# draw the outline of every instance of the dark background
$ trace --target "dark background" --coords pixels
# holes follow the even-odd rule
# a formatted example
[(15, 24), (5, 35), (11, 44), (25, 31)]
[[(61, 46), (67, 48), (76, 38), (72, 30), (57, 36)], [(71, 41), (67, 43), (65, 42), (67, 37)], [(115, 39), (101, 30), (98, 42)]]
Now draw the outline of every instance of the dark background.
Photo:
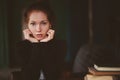
[[(82, 46), (89, 43), (90, 38), (89, 37), (89, 28), (90, 30), (89, 23), (89, 9), (89, 1), (92, 1), (92, 16), (93, 14), (92, 21), (92, 27), (93, 35), (92, 40), (93, 44), (107, 45), (111, 45), (116, 48), (116, 53), (118, 49), (120, 44), (120, 12), (120, 4), (119, 6), (120, 1), (118, 0), (71, 0), (70, 4), (71, 14), (71, 21), (70, 25), (71, 25), (70, 31), (71, 39), (70, 38), (71, 44), (70, 46), (71, 58), (72, 56), (71, 61), (74, 61), (74, 59), (77, 53), (81, 46)], [(117, 53), (118, 57), (120, 54), (118, 53)]]
[[(67, 40), (68, 48), (68, 52), (66, 57), (66, 61), (70, 62), (74, 61), (74, 58), (77, 53), (77, 52), (82, 45), (89, 43), (89, 17), (88, 19), (89, 12), (88, 14), (89, 5), (88, 7), (89, 1), (87, 0), (49, 0), (52, 7), (56, 15), (57, 21), (57, 23), (55, 27), (56, 29), (56, 36), (61, 39)], [(0, 53), (0, 65), (1, 67), (5, 67), (11, 65), (12, 63), (12, 59), (11, 57), (14, 51), (14, 46), (16, 43), (17, 42), (21, 40), (22, 36), (21, 21), (21, 13), (23, 8), (27, 5), (35, 1), (36, 0), (0, 0), (1, 7), (0, 8), (1, 11), (0, 12), (1, 22), (0, 29), (1, 32), (4, 32), (4, 35), (1, 35), (0, 38), (5, 40), (1, 40), (0, 45), (1, 43), (0, 47), (2, 51)], [(93, 43), (100, 44), (112, 44), (117, 48), (119, 47), (120, 35), (119, 31), (120, 23), (120, 4), (119, 6), (120, 1), (118, 0), (92, 0), (93, 20), (92, 25), (93, 23), (93, 39)], [(1, 44), (4, 43), (6, 44)], [(6, 46), (8, 47), (3, 47)]]

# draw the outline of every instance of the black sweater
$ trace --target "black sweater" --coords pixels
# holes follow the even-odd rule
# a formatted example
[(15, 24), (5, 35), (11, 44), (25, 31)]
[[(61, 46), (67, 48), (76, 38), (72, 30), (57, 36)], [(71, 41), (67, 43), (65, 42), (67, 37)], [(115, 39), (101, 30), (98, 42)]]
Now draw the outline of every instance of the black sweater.
[(42, 42), (36, 43), (32, 43), (27, 40), (26, 40), (19, 42), (16, 47), (15, 58), (16, 63), (17, 67), (21, 67), (22, 68), (21, 75), (22, 80), (38, 80), (40, 75), (40, 70), (42, 69), (44, 73), (46, 80), (57, 80), (60, 76), (63, 70), (65, 62), (66, 48), (66, 43), (64, 41), (58, 40), (52, 40), (48, 42)]

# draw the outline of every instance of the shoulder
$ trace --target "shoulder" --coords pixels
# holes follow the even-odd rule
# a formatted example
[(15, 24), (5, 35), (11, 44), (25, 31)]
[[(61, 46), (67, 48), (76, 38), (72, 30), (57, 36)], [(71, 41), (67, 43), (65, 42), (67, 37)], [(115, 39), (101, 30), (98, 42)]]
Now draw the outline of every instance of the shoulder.
[(22, 40), (16, 43), (16, 47), (21, 47), (22, 45), (22, 47), (26, 46), (30, 46), (31, 44), (31, 42), (27, 40)]
[(57, 44), (58, 43), (66, 44), (66, 40), (56, 40)]
[(67, 44), (66, 40), (55, 39), (53, 40), (51, 41), (59, 46), (66, 46)]

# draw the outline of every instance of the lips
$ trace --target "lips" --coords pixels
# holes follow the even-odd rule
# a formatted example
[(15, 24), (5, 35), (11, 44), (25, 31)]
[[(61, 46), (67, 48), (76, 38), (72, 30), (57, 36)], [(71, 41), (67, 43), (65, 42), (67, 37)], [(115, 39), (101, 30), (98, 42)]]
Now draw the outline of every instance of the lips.
[(36, 34), (36, 37), (41, 38), (42, 36), (42, 34)]
[(43, 34), (35, 34), (36, 38), (39, 40), (43, 38)]

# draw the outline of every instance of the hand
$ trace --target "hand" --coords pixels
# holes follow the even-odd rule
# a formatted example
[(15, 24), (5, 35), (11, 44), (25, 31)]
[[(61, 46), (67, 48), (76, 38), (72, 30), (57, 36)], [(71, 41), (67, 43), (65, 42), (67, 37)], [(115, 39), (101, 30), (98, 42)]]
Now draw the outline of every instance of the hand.
[(33, 37), (31, 31), (29, 29), (25, 29), (24, 31), (23, 29), (24, 38), (28, 40), (33, 43), (40, 42), (38, 40)]
[(39, 41), (42, 42), (47, 42), (53, 39), (54, 37), (54, 35), (55, 31), (51, 29), (47, 32), (47, 34), (46, 38), (45, 38)]

